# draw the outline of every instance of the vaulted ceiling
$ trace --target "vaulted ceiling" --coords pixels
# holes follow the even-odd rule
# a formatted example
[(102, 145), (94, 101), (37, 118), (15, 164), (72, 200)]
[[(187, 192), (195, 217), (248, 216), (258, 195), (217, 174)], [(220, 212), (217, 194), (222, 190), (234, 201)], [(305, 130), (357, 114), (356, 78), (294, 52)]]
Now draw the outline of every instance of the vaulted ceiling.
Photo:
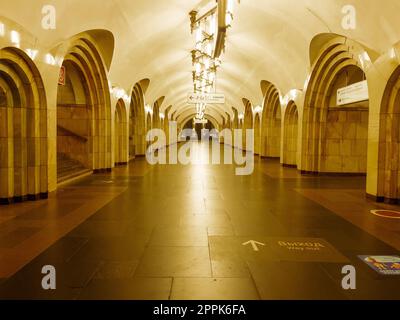
[[(260, 81), (266, 80), (274, 84), (284, 94), (293, 89), (302, 89), (310, 69), (310, 45), (315, 36), (322, 33), (336, 33), (356, 40), (368, 47), (377, 55), (385, 52), (394, 44), (400, 40), (400, 0), (352, 0), (351, 4), (357, 8), (357, 29), (347, 31), (342, 28), (342, 7), (350, 2), (346, 0), (242, 0), (235, 7), (233, 26), (228, 32), (226, 52), (223, 56), (223, 63), (217, 77), (218, 91), (227, 95), (226, 106), (215, 106), (212, 110), (217, 110), (224, 116), (232, 113), (232, 107), (243, 110), (242, 98), (248, 98), (254, 106), (262, 103)], [(190, 52), (194, 45), (194, 40), (190, 32), (189, 12), (204, 5), (208, 1), (200, 0), (56, 0), (50, 2), (57, 8), (57, 28), (53, 32), (41, 29), (41, 7), (49, 2), (45, 0), (15, 0), (1, 2), (1, 14), (21, 25), (32, 33), (42, 45), (49, 49), (76, 34), (93, 29), (106, 29), (114, 35), (115, 45), (109, 76), (112, 83), (129, 91), (135, 83), (145, 78), (151, 79), (151, 83), (146, 94), (147, 103), (152, 103), (160, 97), (165, 96), (162, 110), (172, 105), (171, 115), (174, 111), (187, 112), (186, 96), (192, 91), (191, 62)]]

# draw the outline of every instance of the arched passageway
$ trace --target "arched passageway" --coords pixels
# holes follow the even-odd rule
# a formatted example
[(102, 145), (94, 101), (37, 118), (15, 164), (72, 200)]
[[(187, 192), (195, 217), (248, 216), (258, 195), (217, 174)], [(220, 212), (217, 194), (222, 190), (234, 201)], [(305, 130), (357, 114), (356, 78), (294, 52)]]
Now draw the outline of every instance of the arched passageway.
[(290, 101), (287, 107), (285, 112), (284, 123), (283, 151), (283, 157), (282, 161), (284, 165), (289, 166), (297, 167), (297, 162), (298, 130), (298, 122), (299, 120), (298, 109), (296, 105), (293, 101)]
[(47, 198), (48, 189), (47, 118), (47, 106), (43, 83), (39, 72), (29, 57), (17, 48), (6, 48), (0, 50), (0, 203), (6, 204), (28, 200), (36, 200), (42, 198)]
[(240, 123), (239, 125), (240, 119), (239, 121), (239, 116), (238, 112), (236, 108), (232, 108), (233, 113), (232, 128), (233, 130), (238, 129), (239, 129)]
[(145, 154), (145, 108), (144, 95), (150, 83), (150, 79), (144, 79), (139, 82), (135, 84), (134, 88), (132, 90), (132, 96), (130, 105), (129, 118), (129, 159), (132, 160), (137, 156), (141, 156)]
[(165, 98), (166, 97), (160, 97), (154, 104), (153, 108), (152, 123), (151, 128), (154, 129), (160, 129), (162, 128), (161, 123), (160, 113), (160, 109)]
[(276, 87), (272, 84), (268, 82), (264, 91), (263, 112), (262, 120), (261, 147), (261, 156), (271, 158), (279, 158), (281, 151), (281, 121), (282, 123), (281, 115), (280, 94)]
[(391, 203), (399, 203), (400, 195), (400, 122), (400, 67), (397, 67), (391, 76), (387, 84), (382, 101), (380, 113), (379, 151), (378, 170), (378, 199), (384, 200)]
[(168, 146), (170, 143), (170, 127), (169, 129), (170, 123), (170, 111), (172, 108), (172, 106), (169, 106), (169, 107), (165, 109), (163, 116), (164, 116), (162, 120), (162, 126), (164, 130), (166, 137), (166, 145)]
[(337, 90), (366, 80), (365, 76), (359, 61), (354, 59), (355, 56), (364, 56), (366, 53), (360, 45), (347, 39), (347, 44), (343, 44), (344, 39), (339, 37), (331, 41), (321, 52), (314, 66), (308, 86), (305, 98), (303, 123), (302, 160), (303, 172), (320, 173), (361, 174), (366, 174), (367, 159), (369, 102), (365, 101), (345, 104), (341, 104), (337, 96)]
[(260, 155), (261, 149), (261, 127), (260, 114), (258, 113), (257, 112), (255, 116), (254, 127), (254, 144), (255, 144), (254, 148), (254, 152), (256, 155)]
[[(152, 124), (153, 126), (152, 120), (153, 116), (151, 112), (147, 112), (145, 127), (145, 138), (146, 140), (146, 136), (151, 129), (152, 131)], [(151, 142), (147, 141), (146, 142), (146, 151), (151, 144)]]
[[(247, 130), (252, 130), (254, 129), (253, 116), (252, 106), (250, 101), (246, 99), (242, 99), (245, 106), (245, 110), (242, 129), (242, 140), (243, 150), (248, 151), (254, 151), (254, 145), (248, 145), (247, 140), (248, 139)], [(253, 139), (252, 143), (254, 144), (254, 130), (253, 133)]]
[(115, 165), (122, 165), (128, 163), (128, 154), (127, 145), (128, 147), (127, 120), (126, 111), (124, 102), (121, 98), (116, 105), (114, 120), (114, 161)]
[(79, 38), (73, 42), (64, 59), (62, 67), (65, 68), (65, 83), (58, 85), (57, 98), (57, 173), (58, 183), (67, 180), (89, 170), (102, 171), (111, 168), (111, 114), (109, 86), (104, 65), (101, 57), (93, 42), (84, 38)]
[(227, 119), (226, 120), (226, 124), (225, 128), (228, 129), (232, 129), (232, 123), (231, 116), (230, 114), (226, 112)]

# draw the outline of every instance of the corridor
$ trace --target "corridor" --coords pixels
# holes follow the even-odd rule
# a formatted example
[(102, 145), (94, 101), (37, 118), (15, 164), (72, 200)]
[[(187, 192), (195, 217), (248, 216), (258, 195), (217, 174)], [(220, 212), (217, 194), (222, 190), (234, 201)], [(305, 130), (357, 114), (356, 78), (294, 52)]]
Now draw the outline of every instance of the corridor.
[(51, 0), (0, 0), (0, 303), (21, 300), (60, 300), (64, 303), (91, 300), (103, 307), (105, 300), (129, 301), (126, 305), (156, 319), (184, 313), (178, 306), (186, 307), (186, 318), (208, 318), (209, 314), (195, 314), (191, 304), (221, 307), (217, 301), (239, 302), (244, 310), (241, 320), (268, 309), (267, 304), (282, 300), (297, 301), (400, 300), (400, 33), (400, 0), (240, 0)]
[[(147, 165), (145, 158), (116, 169), (112, 173), (90, 176), (64, 186), (46, 201), (27, 203), (2, 208), (0, 259), (0, 273), (4, 280), (0, 285), (0, 297), (7, 299), (113, 299), (167, 300), (208, 299), (229, 300), (287, 299), (399, 299), (400, 279), (379, 275), (358, 257), (362, 255), (400, 255), (400, 220), (388, 221), (369, 213), (374, 209), (388, 209), (397, 207), (367, 201), (364, 195), (365, 177), (327, 177), (301, 176), (296, 169), (284, 168), (275, 160), (256, 160), (254, 174), (249, 176), (235, 176), (233, 165)], [(41, 268), (45, 265), (54, 265), (57, 271), (57, 291), (44, 291), (41, 286)], [(357, 273), (357, 291), (342, 290), (342, 267), (349, 264), (355, 266)], [(197, 157), (204, 157), (208, 147), (200, 143), (195, 146)], [(285, 246), (305, 246), (319, 250), (293, 250)], [(252, 240), (260, 243), (255, 251), (251, 244), (242, 245)]]

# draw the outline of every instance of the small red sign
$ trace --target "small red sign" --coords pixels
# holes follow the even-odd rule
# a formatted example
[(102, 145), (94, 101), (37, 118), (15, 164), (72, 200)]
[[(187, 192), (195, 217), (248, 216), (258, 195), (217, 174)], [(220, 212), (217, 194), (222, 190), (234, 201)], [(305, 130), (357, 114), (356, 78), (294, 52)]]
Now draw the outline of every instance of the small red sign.
[(65, 66), (62, 66), (60, 70), (58, 84), (61, 85), (65, 86), (66, 82), (66, 70)]

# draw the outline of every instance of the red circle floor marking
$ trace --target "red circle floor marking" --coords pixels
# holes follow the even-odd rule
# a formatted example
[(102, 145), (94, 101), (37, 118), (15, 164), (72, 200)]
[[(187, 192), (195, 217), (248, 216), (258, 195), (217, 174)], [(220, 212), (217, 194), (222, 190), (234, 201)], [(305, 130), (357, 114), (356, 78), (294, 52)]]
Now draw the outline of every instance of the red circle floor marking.
[(400, 219), (400, 212), (389, 210), (372, 210), (371, 213), (377, 216), (385, 218), (396, 219)]

